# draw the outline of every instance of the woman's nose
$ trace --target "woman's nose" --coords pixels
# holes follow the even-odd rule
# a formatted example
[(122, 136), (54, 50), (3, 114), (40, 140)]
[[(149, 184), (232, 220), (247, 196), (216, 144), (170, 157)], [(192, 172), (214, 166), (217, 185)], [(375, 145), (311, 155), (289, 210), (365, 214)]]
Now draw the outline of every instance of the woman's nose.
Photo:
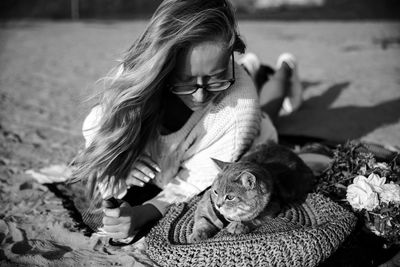
[(208, 93), (205, 89), (201, 88), (200, 88), (191, 96), (193, 96), (193, 100), (197, 102), (202, 103), (206, 101), (208, 94)]
[[(203, 88), (199, 88), (193, 95), (193, 99), (197, 102), (205, 102), (208, 96), (208, 91)], [(197, 84), (200, 85), (205, 85), (206, 83), (204, 77), (198, 77), (197, 80)]]

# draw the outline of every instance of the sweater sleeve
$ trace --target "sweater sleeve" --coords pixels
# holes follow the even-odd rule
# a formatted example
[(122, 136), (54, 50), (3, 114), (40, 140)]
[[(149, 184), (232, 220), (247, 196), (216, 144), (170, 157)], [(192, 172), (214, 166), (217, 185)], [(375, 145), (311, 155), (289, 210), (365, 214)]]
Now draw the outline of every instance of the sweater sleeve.
[(95, 135), (99, 129), (99, 123), (101, 118), (103, 114), (100, 106), (98, 105), (94, 107), (93, 107), (90, 112), (85, 119), (82, 126), (82, 133), (85, 140), (85, 147), (87, 148), (93, 140), (93, 139)]
[(245, 103), (235, 108), (227, 107), (223, 110), (218, 111), (216, 117), (205, 122), (206, 135), (195, 142), (192, 147), (196, 152), (181, 164), (181, 169), (171, 182), (167, 184), (161, 193), (154, 198), (146, 202), (152, 204), (164, 215), (169, 205), (173, 203), (185, 201), (209, 187), (217, 176), (219, 170), (212, 158), (228, 162), (236, 161), (239, 157), (252, 143), (259, 132), (260, 114), (256, 104), (249, 99), (239, 100), (242, 101), (249, 101), (253, 103)]

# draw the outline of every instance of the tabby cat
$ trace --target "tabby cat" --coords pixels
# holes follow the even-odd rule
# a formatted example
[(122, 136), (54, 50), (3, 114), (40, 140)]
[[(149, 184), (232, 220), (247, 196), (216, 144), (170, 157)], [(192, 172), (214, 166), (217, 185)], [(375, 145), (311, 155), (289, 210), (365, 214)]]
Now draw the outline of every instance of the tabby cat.
[(193, 231), (189, 238), (189, 242), (197, 242), (211, 237), (224, 227), (228, 232), (233, 234), (248, 233), (262, 223), (262, 219), (266, 216), (275, 216), (284, 205), (304, 202), (314, 183), (314, 176), (311, 170), (296, 154), (286, 147), (272, 143), (268, 143), (256, 147), (245, 155), (238, 163), (227, 163), (213, 159), (221, 171), (209, 190), (205, 192), (197, 207), (195, 213)]

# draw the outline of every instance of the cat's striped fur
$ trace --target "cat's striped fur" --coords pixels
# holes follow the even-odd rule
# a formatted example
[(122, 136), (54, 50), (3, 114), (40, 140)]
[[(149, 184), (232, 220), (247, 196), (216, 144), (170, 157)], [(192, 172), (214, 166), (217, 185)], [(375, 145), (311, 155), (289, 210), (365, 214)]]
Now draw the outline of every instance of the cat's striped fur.
[(233, 234), (246, 233), (261, 224), (264, 216), (274, 216), (285, 204), (301, 203), (311, 190), (314, 180), (313, 174), (309, 167), (293, 152), (288, 148), (273, 143), (269, 143), (258, 146), (253, 150), (247, 153), (238, 163), (227, 163), (215, 160), (221, 170), (210, 189), (205, 192), (197, 207), (195, 214), (193, 231), (189, 239), (192, 243), (214, 236), (220, 229), (226, 226), (228, 231)]

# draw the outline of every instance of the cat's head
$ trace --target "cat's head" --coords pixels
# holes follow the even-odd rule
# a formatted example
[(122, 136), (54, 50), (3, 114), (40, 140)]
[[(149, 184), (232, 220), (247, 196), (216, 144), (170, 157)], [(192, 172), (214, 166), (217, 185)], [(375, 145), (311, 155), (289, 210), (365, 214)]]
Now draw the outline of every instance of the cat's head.
[(246, 162), (228, 163), (214, 160), (220, 169), (221, 170), (214, 182), (211, 188), (211, 194), (215, 208), (228, 220), (233, 221), (248, 221), (253, 219), (258, 216), (268, 203), (271, 197), (272, 189), (272, 179), (259, 179), (258, 177), (269, 175), (271, 174), (254, 163)]

